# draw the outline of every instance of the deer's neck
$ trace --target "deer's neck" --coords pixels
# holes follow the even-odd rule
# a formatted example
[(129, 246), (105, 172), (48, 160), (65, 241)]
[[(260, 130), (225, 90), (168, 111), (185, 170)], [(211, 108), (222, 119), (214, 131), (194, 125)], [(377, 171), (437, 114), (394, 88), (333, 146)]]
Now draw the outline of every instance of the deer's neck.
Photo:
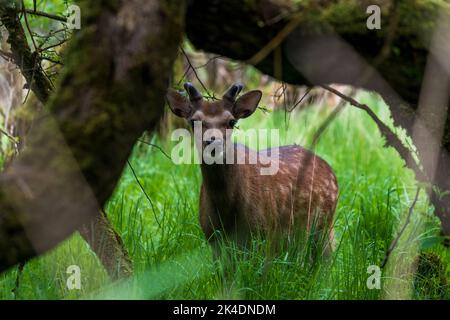
[(228, 195), (233, 192), (235, 187), (237, 184), (236, 178), (237, 180), (239, 177), (239, 173), (240, 169), (237, 165), (231, 164), (213, 164), (209, 165), (205, 164), (201, 164), (201, 170), (203, 178), (203, 182), (209, 195), (212, 197), (215, 195), (219, 195), (222, 197)]
[[(245, 200), (249, 183), (249, 177), (254, 176), (253, 172), (255, 169), (255, 165), (245, 164), (239, 164), (243, 162), (232, 161), (232, 163), (216, 164), (201, 164), (201, 170), (203, 178), (203, 186), (214, 207), (221, 209), (224, 211), (232, 211), (241, 206)], [(235, 148), (234, 153), (236, 157), (236, 150), (237, 146), (234, 143), (233, 147)], [(248, 148), (242, 149), (247, 153), (249, 152)]]

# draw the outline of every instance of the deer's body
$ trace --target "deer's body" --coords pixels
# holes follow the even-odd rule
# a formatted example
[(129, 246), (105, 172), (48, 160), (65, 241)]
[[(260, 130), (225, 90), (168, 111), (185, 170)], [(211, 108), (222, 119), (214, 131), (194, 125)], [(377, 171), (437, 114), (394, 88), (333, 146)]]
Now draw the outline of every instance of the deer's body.
[[(338, 196), (338, 186), (336, 178), (332, 170), (326, 162), (306, 149), (296, 145), (279, 147), (279, 169), (275, 175), (260, 175), (260, 164), (230, 164), (202, 165), (201, 169), (203, 178), (200, 196), (200, 224), (208, 240), (215, 241), (213, 234), (218, 230), (223, 232), (228, 237), (244, 243), (251, 233), (261, 233), (269, 235), (286, 235), (300, 228), (309, 229), (315, 222), (315, 228), (327, 231), (331, 243), (333, 235), (332, 223)], [(257, 152), (240, 145), (235, 145), (235, 148), (245, 148), (246, 154)]]
[[(234, 84), (227, 92), (222, 100), (210, 102), (204, 101), (199, 92), (189, 83), (184, 86), (190, 97), (190, 101), (175, 91), (169, 91), (168, 96), (169, 105), (174, 113), (189, 120), (193, 126), (196, 122), (202, 124), (202, 136), (196, 142), (200, 151), (204, 151), (215, 145), (225, 146), (219, 156), (225, 159), (233, 147), (235, 160), (230, 163), (201, 164), (203, 180), (200, 196), (200, 223), (206, 237), (215, 247), (217, 231), (227, 238), (244, 244), (253, 232), (264, 235), (283, 236), (299, 230), (309, 231), (314, 224), (314, 231), (324, 231), (329, 240), (325, 248), (328, 253), (332, 245), (333, 230), (332, 226), (338, 195), (338, 187), (335, 175), (326, 162), (311, 152), (297, 145), (286, 146), (271, 149), (269, 154), (272, 159), (275, 152), (278, 160), (278, 169), (273, 174), (261, 175), (261, 168), (269, 162), (260, 160), (268, 156), (266, 151), (257, 152), (242, 145), (225, 143), (230, 140), (231, 131), (238, 119), (247, 117), (253, 113), (257, 106), (261, 97), (261, 91), (250, 91), (236, 99), (243, 86)], [(258, 162), (249, 161), (256, 152)], [(212, 129), (213, 135), (207, 135)]]

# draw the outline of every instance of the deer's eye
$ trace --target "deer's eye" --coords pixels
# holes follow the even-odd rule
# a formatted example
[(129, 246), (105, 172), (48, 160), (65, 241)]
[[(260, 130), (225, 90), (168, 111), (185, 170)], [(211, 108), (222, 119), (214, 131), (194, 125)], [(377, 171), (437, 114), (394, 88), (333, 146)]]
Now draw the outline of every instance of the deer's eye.
[(229, 127), (232, 128), (236, 125), (237, 121), (234, 119), (233, 119), (229, 121)]

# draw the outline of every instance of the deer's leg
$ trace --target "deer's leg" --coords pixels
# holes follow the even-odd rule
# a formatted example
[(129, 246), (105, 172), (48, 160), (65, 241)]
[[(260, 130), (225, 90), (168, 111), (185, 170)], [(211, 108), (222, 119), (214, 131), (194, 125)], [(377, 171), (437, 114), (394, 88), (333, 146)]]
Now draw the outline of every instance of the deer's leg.
[(101, 211), (99, 211), (97, 216), (89, 223), (82, 226), (79, 230), (80, 235), (87, 241), (91, 248), (97, 255), (104, 266), (110, 277), (114, 280), (126, 277), (132, 275), (132, 263), (120, 237), (110, 223), (105, 214)]

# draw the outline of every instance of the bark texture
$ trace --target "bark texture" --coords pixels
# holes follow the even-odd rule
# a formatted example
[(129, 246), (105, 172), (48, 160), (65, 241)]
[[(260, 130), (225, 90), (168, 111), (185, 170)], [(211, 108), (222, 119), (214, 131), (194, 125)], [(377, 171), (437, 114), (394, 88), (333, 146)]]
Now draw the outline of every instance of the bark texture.
[(99, 214), (89, 223), (82, 226), (79, 230), (80, 235), (85, 239), (96, 254), (112, 279), (118, 279), (131, 276), (133, 271), (132, 262), (125, 248), (121, 238), (111, 225), (105, 214), (99, 210)]

